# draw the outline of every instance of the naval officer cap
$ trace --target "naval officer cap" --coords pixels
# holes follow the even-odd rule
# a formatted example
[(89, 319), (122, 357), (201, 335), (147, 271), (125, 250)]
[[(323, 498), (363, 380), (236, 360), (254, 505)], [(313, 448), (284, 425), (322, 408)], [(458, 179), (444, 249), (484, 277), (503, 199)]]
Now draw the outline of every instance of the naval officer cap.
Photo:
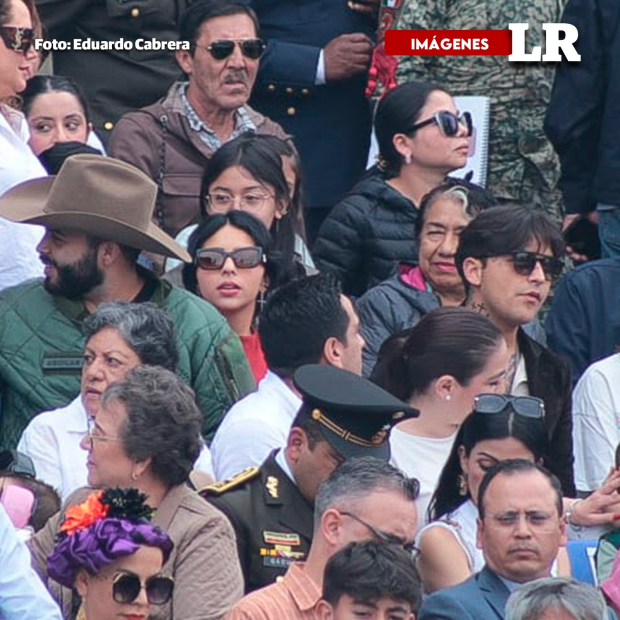
[(369, 381), (355, 374), (327, 365), (312, 364), (300, 367), (296, 372), (293, 379), (296, 387), (302, 395), (303, 402), (301, 411), (317, 422), (323, 435), (330, 445), (341, 455), (346, 458), (365, 456), (372, 456), (385, 460), (390, 459), (389, 434), (392, 427), (403, 420), (419, 416), (419, 411), (405, 403)]

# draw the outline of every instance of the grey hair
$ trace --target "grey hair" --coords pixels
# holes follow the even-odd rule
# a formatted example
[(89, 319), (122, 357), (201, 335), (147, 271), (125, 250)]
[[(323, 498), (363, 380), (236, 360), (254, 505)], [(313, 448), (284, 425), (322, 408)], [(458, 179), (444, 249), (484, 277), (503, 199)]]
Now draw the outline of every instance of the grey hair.
[(157, 366), (161, 366), (171, 371), (177, 371), (179, 359), (175, 326), (173, 320), (168, 313), (152, 303), (109, 302), (99, 305), (95, 313), (87, 317), (84, 323), (86, 334), (86, 342), (99, 332), (106, 328), (111, 328), (117, 331), (140, 359), (142, 364)]
[(407, 477), (398, 469), (387, 462), (373, 457), (360, 457), (349, 459), (336, 468), (321, 485), (315, 499), (314, 518), (315, 529), (319, 525), (323, 515), (329, 508), (335, 508), (341, 511), (348, 510), (358, 501), (365, 499), (371, 493), (378, 491), (393, 491), (401, 494), (413, 502), (416, 498), (415, 481)]
[(125, 380), (111, 384), (102, 395), (101, 404), (106, 407), (113, 401), (120, 401), (126, 409), (126, 419), (120, 432), (123, 448), (127, 456), (136, 462), (151, 458), (150, 467), (154, 475), (168, 487), (176, 486), (186, 481), (200, 453), (202, 442), (200, 434), (202, 415), (196, 404), (194, 392), (174, 373), (161, 367), (149, 366), (138, 366), (129, 372)]
[(545, 578), (530, 582), (520, 587), (512, 593), (507, 602), (505, 620), (538, 620), (549, 610), (563, 610), (575, 620), (607, 620), (607, 606), (601, 593), (590, 585), (566, 578)]

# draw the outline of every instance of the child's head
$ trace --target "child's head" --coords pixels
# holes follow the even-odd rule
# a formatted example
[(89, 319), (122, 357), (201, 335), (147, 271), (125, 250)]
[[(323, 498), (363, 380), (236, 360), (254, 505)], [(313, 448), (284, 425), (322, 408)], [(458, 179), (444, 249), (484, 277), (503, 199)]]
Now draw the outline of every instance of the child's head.
[(367, 540), (351, 543), (331, 557), (325, 568), (323, 591), (323, 597), (317, 607), (320, 620), (356, 620), (361, 614), (369, 620), (414, 620), (421, 604), (422, 594), (421, 582), (412, 555), (400, 547), (375, 540)]

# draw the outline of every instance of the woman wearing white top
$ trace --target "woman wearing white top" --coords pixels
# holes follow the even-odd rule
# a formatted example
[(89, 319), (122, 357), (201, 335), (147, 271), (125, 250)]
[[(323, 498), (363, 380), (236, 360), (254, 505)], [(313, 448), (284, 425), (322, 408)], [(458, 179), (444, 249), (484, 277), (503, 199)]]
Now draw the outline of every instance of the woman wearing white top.
[(371, 380), (420, 411), (419, 418), (404, 421), (393, 429), (390, 435), (392, 463), (408, 475), (418, 478), (421, 486), (418, 501), (418, 523), (421, 527), (426, 520), (426, 508), (449, 454), (458, 429), (472, 409), (475, 396), (483, 392), (504, 392), (508, 356), (506, 344), (500, 332), (485, 316), (460, 308), (449, 307), (437, 309), (423, 317), (415, 327), (387, 340), (381, 349)]
[[(543, 462), (548, 447), (544, 419), (544, 406), (540, 400), (532, 397), (516, 397), (493, 394), (484, 394), (477, 398), (473, 413), (463, 423), (440, 478), (429, 509), (432, 522), (420, 531), (417, 541), (421, 552), (418, 564), (425, 591), (429, 593), (460, 583), (482, 568), (485, 560), (476, 543), (478, 509), (475, 502), (480, 484), (487, 470), (499, 461), (516, 458)], [(571, 524), (585, 526), (613, 522), (614, 513), (618, 511), (618, 495), (613, 493), (620, 482), (620, 474), (609, 477), (608, 484), (586, 500), (564, 499)], [(561, 548), (553, 574), (570, 575), (570, 567), (565, 550)]]
[[(86, 338), (80, 395), (66, 407), (39, 414), (32, 420), (20, 438), (18, 449), (33, 460), (38, 477), (57, 489), (63, 500), (74, 490), (87, 484), (87, 452), (79, 447), (88, 430), (88, 418), (94, 419), (99, 409), (102, 394), (111, 383), (123, 380), (132, 369), (141, 364), (160, 366), (176, 372), (179, 358), (174, 324), (168, 313), (149, 303), (134, 304), (123, 302), (100, 304), (95, 313), (85, 319)], [(211, 459), (208, 448), (204, 447), (194, 467), (212, 477)]]
[[(46, 172), (27, 144), (29, 137), (26, 121), (21, 113), (9, 106), (7, 102), (14, 99), (25, 87), (31, 59), (37, 55), (32, 46), (34, 36), (32, 15), (27, 5), (21, 0), (0, 0), (0, 197), (10, 188), (20, 183), (34, 178), (46, 176)], [(38, 258), (36, 247), (43, 235), (43, 229), (38, 226), (14, 223), (0, 217), (0, 290), (19, 283), (24, 280), (42, 275), (43, 267)]]

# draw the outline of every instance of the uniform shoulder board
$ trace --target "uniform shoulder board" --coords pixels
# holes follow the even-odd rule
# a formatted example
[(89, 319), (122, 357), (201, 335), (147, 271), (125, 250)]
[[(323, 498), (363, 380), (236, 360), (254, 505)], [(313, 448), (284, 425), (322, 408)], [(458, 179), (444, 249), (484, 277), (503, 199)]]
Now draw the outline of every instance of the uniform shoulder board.
[(258, 476), (261, 468), (254, 466), (244, 469), (233, 477), (207, 486), (200, 490), (200, 494), (204, 496), (213, 495), (220, 495), (243, 484), (244, 483)]

